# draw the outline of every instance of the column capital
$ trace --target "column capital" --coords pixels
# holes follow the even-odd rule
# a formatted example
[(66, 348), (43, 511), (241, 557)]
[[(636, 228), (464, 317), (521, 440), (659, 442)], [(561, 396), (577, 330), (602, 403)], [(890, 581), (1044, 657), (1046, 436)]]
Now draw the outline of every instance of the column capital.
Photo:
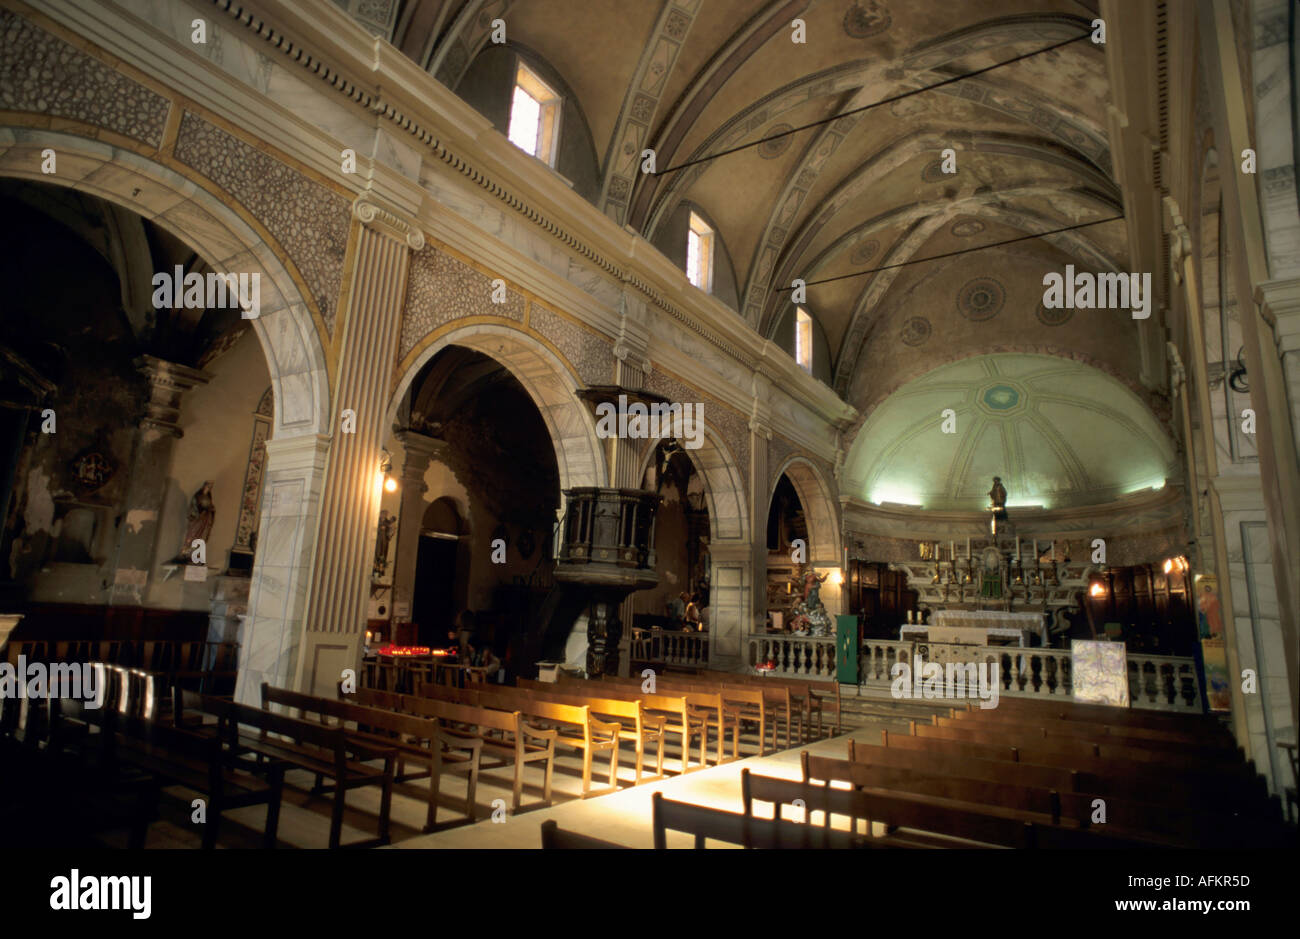
[(405, 244), (415, 251), (421, 250), (425, 244), (424, 235), (417, 222), (401, 213), (396, 209), (382, 202), (371, 193), (363, 193), (353, 202), (352, 213), (364, 226)]

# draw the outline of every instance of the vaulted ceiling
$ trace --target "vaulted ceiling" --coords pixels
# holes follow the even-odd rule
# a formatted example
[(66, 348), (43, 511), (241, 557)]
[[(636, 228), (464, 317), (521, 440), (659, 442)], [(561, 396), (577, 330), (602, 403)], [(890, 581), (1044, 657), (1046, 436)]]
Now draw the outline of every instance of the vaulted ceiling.
[[(542, 60), (560, 77), (589, 128), (598, 178), (588, 189), (600, 210), (662, 247), (661, 234), (680, 205), (698, 207), (713, 221), (735, 269), (737, 313), (765, 337), (780, 340), (789, 331), (791, 280), (809, 281), (807, 301), (828, 346), (830, 370), (821, 377), (864, 412), (916, 375), (923, 361), (948, 354), (957, 336), (964, 354), (1069, 350), (1127, 380), (1137, 381), (1139, 363), (1131, 342), (1097, 342), (1098, 321), (1084, 315), (1055, 317), (1038, 307), (1043, 274), (1070, 265), (1093, 271), (1126, 267), (1125, 227), (1118, 221), (1035, 239), (1042, 232), (1123, 214), (1123, 198), (1113, 178), (1105, 126), (1109, 91), (1103, 49), (1085, 38), (1040, 54), (1045, 47), (1089, 34), (1097, 5), (1091, 0), (1000, 0), (968, 4), (936, 0), (588, 0), (337, 0), (359, 19), (470, 101), (465, 79), (480, 56), (492, 54), (492, 21), (505, 20), (508, 47)], [(860, 112), (851, 110), (1022, 56), (1022, 60)], [(903, 262), (1015, 239), (1014, 244), (902, 267)], [(658, 176), (639, 172), (645, 148), (655, 149)], [(941, 153), (956, 151), (956, 173), (944, 173)], [(795, 18), (804, 21), (806, 43), (792, 42)]]

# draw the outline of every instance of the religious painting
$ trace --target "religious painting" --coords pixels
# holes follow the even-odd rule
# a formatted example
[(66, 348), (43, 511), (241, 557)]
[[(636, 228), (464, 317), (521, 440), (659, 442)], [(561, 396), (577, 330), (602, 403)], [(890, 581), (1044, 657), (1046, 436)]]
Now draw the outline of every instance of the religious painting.
[(1223, 629), (1216, 574), (1200, 574), (1195, 579), (1195, 588), (1198, 631), (1201, 639), (1220, 639), (1223, 635)]
[(1075, 701), (1123, 707), (1130, 707), (1126, 646), (1121, 643), (1074, 639), (1071, 648), (1071, 663), (1074, 697)]
[(1226, 645), (1224, 639), (1202, 639), (1201, 643), (1205, 674), (1206, 690), (1209, 707), (1212, 711), (1230, 711), (1229, 675), (1226, 656)]

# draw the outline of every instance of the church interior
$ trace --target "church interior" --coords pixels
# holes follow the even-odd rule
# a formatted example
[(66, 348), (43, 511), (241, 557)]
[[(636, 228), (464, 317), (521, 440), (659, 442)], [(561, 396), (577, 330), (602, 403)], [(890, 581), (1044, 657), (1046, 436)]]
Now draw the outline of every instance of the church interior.
[(0, 0), (0, 484), (0, 842), (83, 848), (762, 848), (1264, 849), (1295, 845), (1300, 566), (1300, 0)]

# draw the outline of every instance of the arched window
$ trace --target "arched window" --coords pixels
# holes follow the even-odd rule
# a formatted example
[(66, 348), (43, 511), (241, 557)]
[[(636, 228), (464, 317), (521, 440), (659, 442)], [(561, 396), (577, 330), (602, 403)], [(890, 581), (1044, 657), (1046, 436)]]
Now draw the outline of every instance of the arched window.
[(714, 231), (698, 214), (692, 212), (690, 216), (690, 224), (687, 237), (687, 270), (688, 278), (693, 285), (706, 292), (712, 292), (713, 272)]
[(795, 336), (795, 358), (798, 364), (806, 370), (811, 372), (813, 360), (813, 334), (812, 317), (800, 306), (796, 311)]

